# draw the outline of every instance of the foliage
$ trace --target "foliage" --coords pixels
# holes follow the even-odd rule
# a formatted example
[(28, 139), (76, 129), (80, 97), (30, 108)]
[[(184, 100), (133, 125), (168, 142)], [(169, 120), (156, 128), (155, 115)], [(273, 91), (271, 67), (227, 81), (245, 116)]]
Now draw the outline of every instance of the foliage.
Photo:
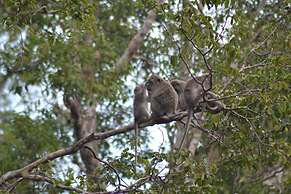
[[(0, 174), (20, 168), (50, 152), (74, 143), (74, 126), (69, 114), (62, 104), (62, 95), (67, 94), (79, 96), (84, 107), (97, 103), (97, 131), (101, 132), (126, 125), (133, 120), (131, 114), (132, 91), (135, 84), (141, 82), (153, 71), (169, 78), (178, 77), (181, 69), (188, 65), (193, 73), (209, 72), (209, 66), (213, 77), (212, 91), (221, 95), (227, 109), (218, 114), (206, 114), (206, 122), (203, 126), (221, 137), (223, 143), (215, 142), (205, 134), (201, 141), (201, 145), (194, 156), (187, 151), (178, 153), (168, 149), (162, 149), (158, 152), (149, 149), (149, 132), (141, 131), (142, 152), (138, 158), (138, 172), (134, 174), (134, 156), (130, 147), (133, 143), (133, 136), (130, 132), (114, 136), (103, 142), (98, 153), (108, 164), (102, 164), (96, 170), (110, 191), (122, 185), (140, 180), (144, 181), (139, 188), (146, 193), (268, 193), (272, 191), (286, 193), (291, 192), (290, 159), (291, 155), (290, 114), (291, 107), (290, 76), (291, 46), (290, 23), (290, 5), (284, 1), (242, 1), (224, 0), (194, 1), (169, 1), (159, 6), (153, 1), (91, 1), (87, 0), (75, 1), (0, 1), (0, 144)], [(22, 193), (60, 193), (65, 192), (56, 185), (61, 184), (86, 190), (94, 187), (95, 182), (91, 182), (84, 174), (79, 154), (58, 159), (41, 166), (34, 170), (53, 178), (52, 184), (26, 181), (16, 186), (16, 191)], [(122, 54), (152, 8), (157, 12), (157, 21), (134, 58), (121, 70), (115, 70), (116, 61)], [(273, 167), (283, 168), (281, 184), (271, 186), (266, 183)], [(169, 138), (174, 138), (174, 126), (166, 126), (170, 134)]]

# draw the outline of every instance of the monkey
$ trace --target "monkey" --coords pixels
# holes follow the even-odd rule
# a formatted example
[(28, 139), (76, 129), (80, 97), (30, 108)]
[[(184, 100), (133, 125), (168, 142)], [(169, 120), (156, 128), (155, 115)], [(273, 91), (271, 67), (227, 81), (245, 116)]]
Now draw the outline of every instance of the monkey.
[[(208, 91), (207, 91), (205, 95), (206, 107), (205, 107), (208, 112), (215, 114), (222, 111), (225, 107), (225, 106), (221, 101), (217, 100), (218, 98), (218, 97), (215, 93)], [(177, 79), (171, 80), (171, 84), (174, 88), (178, 95), (178, 108), (180, 111), (184, 111), (187, 110), (186, 101), (185, 103), (184, 94), (184, 89), (186, 85), (186, 81), (181, 80)], [(204, 98), (200, 98), (199, 102), (203, 102)], [(200, 79), (199, 76), (198, 79)]]
[[(184, 98), (184, 89), (186, 85), (186, 81), (181, 80), (177, 79), (171, 80), (171, 84), (177, 93), (178, 95), (178, 105), (177, 109), (180, 111), (186, 111), (187, 109), (187, 107)], [(182, 139), (184, 132), (181, 130), (186, 127), (184, 127), (184, 122), (185, 124), (187, 118), (183, 118), (181, 121), (177, 121), (176, 124), (176, 126), (179, 131), (177, 131), (176, 136), (176, 141), (174, 145), (175, 148), (179, 148), (180, 143)]]
[(146, 87), (145, 88), (144, 84), (139, 84), (141, 85), (136, 86), (134, 90), (134, 97), (133, 106), (134, 120), (135, 138), (135, 169), (137, 165), (137, 155), (138, 137), (138, 126), (140, 123), (145, 121), (149, 119), (150, 117), (150, 113), (148, 105), (148, 95)]
[(173, 87), (170, 83), (159, 76), (154, 74), (150, 76), (145, 85), (149, 93), (149, 99), (151, 107), (152, 115), (151, 113), (151, 117), (154, 121), (161, 117), (171, 113), (175, 113), (178, 105), (178, 95)]
[(171, 82), (170, 82), (173, 87), (178, 95), (178, 105), (177, 109), (181, 110), (179, 111), (183, 111), (187, 110), (186, 104), (184, 98), (184, 89), (186, 85), (186, 81), (181, 80), (177, 79), (173, 79), (175, 80), (171, 80)]
[[(208, 91), (207, 91), (205, 95), (206, 106), (205, 108), (211, 113), (215, 114), (222, 111), (225, 107), (225, 106), (221, 101), (217, 100), (218, 98), (218, 97), (215, 93)], [(186, 81), (181, 80), (177, 79), (171, 80), (171, 84), (174, 88), (178, 95), (178, 109), (182, 111), (187, 110), (186, 101), (185, 103), (184, 94), (184, 89), (186, 85)], [(200, 98), (199, 102), (204, 102), (203, 99), (204, 98)], [(199, 76), (198, 79), (200, 79)]]
[(184, 98), (188, 113), (187, 118), (186, 125), (186, 129), (180, 144), (179, 151), (182, 148), (185, 140), (185, 138), (188, 132), (190, 123), (192, 118), (193, 113), (193, 109), (199, 102), (204, 94), (205, 90), (208, 90), (210, 86), (210, 81), (207, 75), (202, 76), (198, 77), (197, 76), (196, 80), (191, 78), (186, 83), (184, 90)]
[[(202, 95), (197, 96), (197, 98), (193, 104), (197, 104), (196, 105), (200, 102), (206, 101), (206, 105), (205, 107), (208, 112), (215, 114), (223, 110), (225, 106), (224, 105), (221, 101), (215, 100), (217, 101), (208, 101), (210, 100), (214, 100), (218, 98), (216, 94), (212, 92), (208, 91), (207, 91), (203, 100)], [(179, 97), (178, 105), (178, 109), (182, 111), (187, 110), (187, 106), (184, 97), (184, 90), (186, 86), (187, 82), (182, 80), (176, 79), (172, 80), (171, 79), (171, 83), (177, 93)], [(203, 82), (204, 78), (205, 79), (204, 83), (204, 87), (208, 87), (207, 86), (209, 83), (206, 82), (210, 80), (206, 80), (205, 76), (200, 76), (202, 77), (197, 77), (198, 81)], [(196, 85), (194, 86), (198, 86), (199, 83), (195, 84), (197, 82), (193, 82), (196, 80), (191, 79), (192, 84)], [(201, 86), (200, 90), (203, 91), (202, 86)], [(191, 111), (193, 107), (194, 106), (191, 106)], [(204, 88), (204, 89), (208, 89), (209, 88)], [(193, 97), (194, 97), (193, 93), (192, 96)], [(191, 115), (193, 114), (192, 112)], [(197, 101), (198, 99), (198, 103)]]

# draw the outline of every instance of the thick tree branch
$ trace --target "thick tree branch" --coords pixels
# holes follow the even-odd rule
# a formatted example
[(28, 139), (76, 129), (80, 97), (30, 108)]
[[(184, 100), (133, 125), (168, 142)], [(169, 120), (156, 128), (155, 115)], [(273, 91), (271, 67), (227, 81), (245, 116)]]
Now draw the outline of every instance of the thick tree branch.
[[(153, 9), (148, 12), (148, 16), (146, 18), (142, 27), (137, 33), (131, 40), (127, 48), (122, 55), (118, 60), (116, 64), (116, 69), (124, 68), (122, 67), (129, 62), (137, 52), (137, 51), (140, 47), (142, 42), (143, 42), (144, 38), (146, 35), (150, 30), (152, 25), (155, 21), (156, 17), (156, 14), (155, 9)], [(165, 1), (163, 0), (157, 0), (157, 4), (159, 5), (163, 3)]]
[[(113, 129), (105, 132), (96, 133), (92, 133), (89, 135), (79, 140), (79, 141), (72, 145), (66, 148), (60, 149), (54, 152), (50, 153), (46, 156), (31, 163), (22, 168), (15, 170), (10, 171), (6, 173), (0, 177), (0, 186), (5, 183), (5, 182), (14, 178), (17, 178), (22, 177), (33, 169), (40, 165), (61, 157), (68, 155), (74, 154), (75, 153), (82, 148), (86, 144), (92, 141), (97, 140), (101, 140), (120, 134), (130, 131), (134, 129), (134, 125), (133, 123), (126, 126), (117, 129)], [(179, 113), (168, 115), (170, 116), (160, 118), (159, 120), (150, 120), (140, 125), (140, 128), (144, 128), (150, 126), (152, 126), (158, 124), (162, 124), (169, 123), (174, 121), (178, 121), (187, 116), (187, 112), (179, 112)], [(197, 109), (193, 111), (195, 112), (201, 112), (201, 110)]]
[[(66, 148), (60, 149), (54, 152), (50, 153), (46, 156), (31, 163), (22, 168), (15, 170), (10, 171), (6, 173), (0, 177), (0, 186), (7, 181), (12, 179), (15, 178), (21, 177), (28, 172), (35, 168), (41, 164), (43, 164), (53, 160), (64, 156), (73, 154), (75, 153), (82, 148), (85, 144), (95, 140), (102, 140), (118, 134), (124, 133), (130, 131), (134, 129), (134, 125), (133, 123), (131, 124), (117, 129), (113, 129), (105, 132), (97, 133), (92, 133), (89, 135), (79, 140), (79, 141), (72, 145)], [(180, 112), (180, 113), (169, 115), (168, 117), (164, 117), (160, 119), (157, 121), (150, 120), (140, 125), (141, 129), (148, 126), (152, 126), (156, 124), (160, 124), (167, 123), (174, 121), (180, 120), (188, 114), (185, 112)], [(196, 110), (199, 111), (201, 110)]]
[[(120, 128), (108, 130), (105, 132), (95, 133), (93, 132), (89, 135), (82, 138), (74, 144), (66, 148), (60, 149), (54, 152), (50, 153), (46, 156), (31, 163), (22, 168), (15, 170), (9, 171), (0, 177), (0, 187), (5, 185), (6, 181), (16, 178), (22, 177), (33, 169), (40, 165), (64, 156), (73, 154), (82, 148), (86, 144), (91, 142), (95, 140), (101, 140), (109, 138), (109, 137), (128, 132), (134, 129), (134, 123), (125, 126)], [(158, 124), (164, 124), (169, 123), (175, 121), (180, 121), (187, 116), (187, 112), (183, 111), (163, 117), (162, 117), (157, 120), (149, 120), (141, 124), (140, 123), (140, 128), (144, 128), (150, 126)], [(206, 133), (211, 137), (214, 135), (207, 130), (199, 129)], [(197, 107), (197, 108), (193, 110), (193, 113), (201, 112), (201, 107)], [(237, 94), (233, 96), (239, 96)], [(213, 138), (216, 139), (218, 138)]]

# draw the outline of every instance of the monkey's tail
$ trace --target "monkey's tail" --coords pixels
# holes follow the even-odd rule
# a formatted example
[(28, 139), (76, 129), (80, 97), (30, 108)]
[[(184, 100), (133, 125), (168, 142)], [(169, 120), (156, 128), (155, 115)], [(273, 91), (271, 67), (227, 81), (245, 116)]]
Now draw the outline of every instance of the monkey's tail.
[(137, 154), (138, 140), (138, 124), (139, 123), (135, 122), (135, 127), (134, 125), (135, 129), (135, 149), (134, 147), (135, 151), (135, 174), (137, 171)]
[(218, 103), (214, 106), (212, 106), (208, 104), (207, 105), (206, 109), (211, 113), (214, 114), (216, 114), (220, 112), (224, 109), (224, 107), (222, 103)]
[(190, 123), (192, 118), (193, 110), (191, 109), (188, 110), (188, 115), (186, 125), (186, 129), (184, 133), (179, 147), (179, 152), (182, 148), (187, 134), (188, 134)]

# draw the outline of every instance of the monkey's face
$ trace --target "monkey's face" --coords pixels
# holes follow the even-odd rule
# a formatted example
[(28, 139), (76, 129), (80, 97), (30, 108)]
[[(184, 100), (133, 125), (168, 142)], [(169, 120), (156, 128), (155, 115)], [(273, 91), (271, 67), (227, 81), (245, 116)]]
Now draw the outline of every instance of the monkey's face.
[(146, 81), (145, 85), (146, 89), (150, 92), (149, 93), (153, 90), (153, 88), (159, 84), (161, 81), (162, 83), (162, 78), (156, 75), (151, 75), (147, 81)]

